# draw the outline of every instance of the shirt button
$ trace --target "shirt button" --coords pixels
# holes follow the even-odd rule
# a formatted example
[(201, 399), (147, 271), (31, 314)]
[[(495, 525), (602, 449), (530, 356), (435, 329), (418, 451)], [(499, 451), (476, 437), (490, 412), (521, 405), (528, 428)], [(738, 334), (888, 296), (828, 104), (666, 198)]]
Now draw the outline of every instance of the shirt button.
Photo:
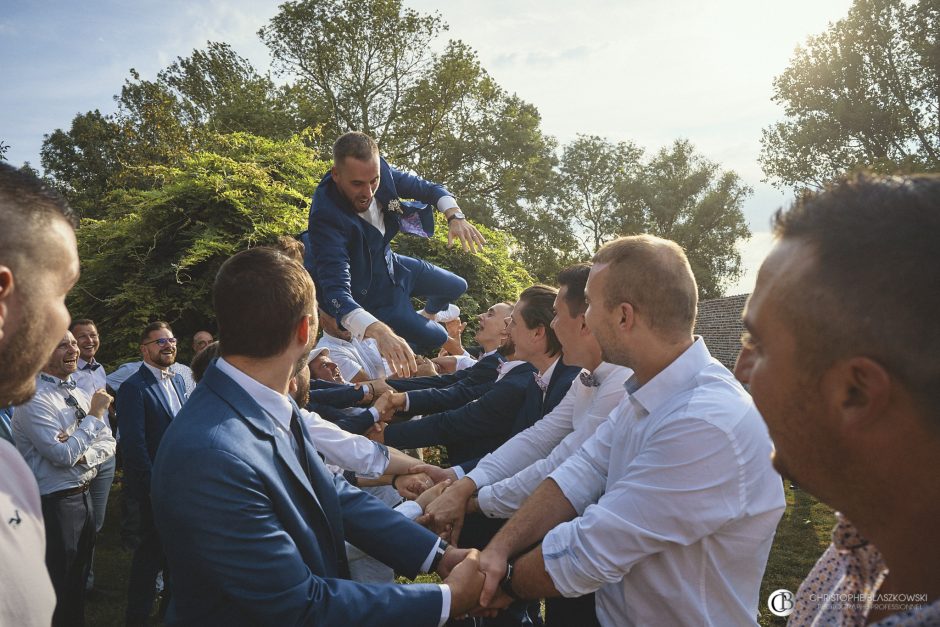
[(361, 289), (361, 294), (364, 295), (366, 295), (368, 291), (369, 290), (364, 289), (362, 291)]

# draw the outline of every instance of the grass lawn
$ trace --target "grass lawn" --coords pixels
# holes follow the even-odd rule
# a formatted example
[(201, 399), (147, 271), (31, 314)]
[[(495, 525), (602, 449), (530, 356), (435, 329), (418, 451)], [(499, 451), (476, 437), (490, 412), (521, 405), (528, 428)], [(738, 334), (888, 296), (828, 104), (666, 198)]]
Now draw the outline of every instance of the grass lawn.
[[(794, 592), (828, 544), (834, 521), (832, 511), (801, 490), (787, 490), (787, 509), (779, 525), (762, 586), (759, 624), (764, 626), (785, 624), (785, 619), (773, 616), (766, 608), (766, 600), (769, 593), (782, 587)], [(98, 540), (95, 564), (96, 586), (101, 592), (86, 603), (86, 622), (91, 627), (123, 626), (127, 582), (130, 566), (131, 553), (122, 549), (120, 540), (121, 498), (121, 486), (116, 486), (112, 489), (105, 526)]]

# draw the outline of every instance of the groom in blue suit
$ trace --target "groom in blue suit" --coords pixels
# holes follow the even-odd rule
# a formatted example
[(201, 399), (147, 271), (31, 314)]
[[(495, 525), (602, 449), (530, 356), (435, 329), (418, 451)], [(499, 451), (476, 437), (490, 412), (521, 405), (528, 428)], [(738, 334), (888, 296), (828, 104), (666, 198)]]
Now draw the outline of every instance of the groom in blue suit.
[[(184, 409), (166, 431), (153, 468), (152, 495), (155, 519), (164, 542), (174, 588), (166, 623), (178, 625), (277, 625), (368, 626), (391, 625), (437, 626), (477, 605), (483, 581), (475, 551), (450, 548), (437, 536), (326, 470), (287, 393), (291, 376), (304, 365), (316, 334), (316, 309), (313, 283), (304, 268), (274, 249), (254, 248), (235, 255), (221, 267), (212, 292), (219, 329), (221, 357), (210, 366)], [(409, 577), (432, 569), (445, 577), (443, 584), (364, 584), (350, 581), (345, 549), (346, 540)]]
[[(378, 146), (372, 138), (362, 133), (349, 132), (336, 139), (333, 150), (334, 164), (330, 172), (323, 177), (313, 196), (305, 238), (305, 263), (315, 282), (321, 308), (356, 338), (374, 337), (382, 355), (397, 374), (410, 377), (416, 370), (413, 351), (437, 348), (447, 340), (446, 330), (431, 318), (465, 292), (467, 285), (461, 277), (421, 260), (391, 252), (390, 241), (400, 231), (429, 238), (434, 232), (434, 207), (445, 214), (449, 227), (449, 241), (462, 241), (466, 250), (482, 249), (483, 239), (478, 230), (468, 223), (452, 195), (443, 187), (389, 166), (380, 156)], [(423, 315), (415, 312), (410, 300), (412, 296), (426, 299)]]

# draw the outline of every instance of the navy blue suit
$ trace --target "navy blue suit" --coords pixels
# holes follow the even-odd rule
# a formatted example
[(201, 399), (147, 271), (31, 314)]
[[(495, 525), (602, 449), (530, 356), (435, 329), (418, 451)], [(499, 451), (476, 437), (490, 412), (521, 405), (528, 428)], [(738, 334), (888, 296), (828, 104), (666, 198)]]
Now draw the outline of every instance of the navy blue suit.
[[(345, 315), (361, 307), (388, 325), (417, 349), (436, 348), (447, 340), (443, 327), (418, 315), (411, 304), (411, 296), (426, 297), (426, 311), (435, 313), (444, 309), (467, 289), (467, 284), (462, 278), (421, 260), (395, 254), (391, 251), (390, 242), (406, 222), (411, 231), (423, 231), (427, 237), (434, 233), (434, 203), (449, 193), (445, 188), (389, 166), (384, 159), (380, 159), (380, 182), (375, 194), (376, 203), (383, 210), (385, 234), (361, 219), (340, 191), (329, 173), (323, 177), (314, 194), (311, 205), (305, 242), (307, 255), (305, 262), (316, 286), (319, 305), (340, 323)], [(402, 214), (389, 210), (390, 204), (398, 203)], [(402, 198), (416, 199), (417, 203), (401, 201)]]
[[(167, 429), (174, 419), (162, 387), (147, 366), (143, 365), (120, 386), (115, 402), (118, 418), (119, 445), (122, 453), (125, 472), (125, 489), (131, 492), (138, 502), (140, 513), (140, 543), (134, 553), (128, 585), (127, 619), (130, 624), (144, 621), (150, 613), (153, 604), (156, 576), (165, 563), (161, 541), (153, 522), (150, 494), (152, 464)], [(180, 374), (174, 374), (172, 384), (182, 405), (186, 400), (185, 385)]]
[(310, 383), (311, 387), (310, 391), (311, 401), (319, 404), (328, 405), (332, 407), (341, 408), (351, 407), (361, 402), (365, 395), (365, 391), (361, 388), (357, 388), (353, 385), (345, 383), (338, 383), (316, 379), (311, 379)]
[(390, 425), (385, 431), (385, 443), (399, 448), (415, 448), (434, 445), (447, 445), (449, 459), (452, 465), (477, 458), (495, 449), (507, 439), (525, 399), (525, 391), (536, 371), (530, 363), (523, 363), (518, 365), (493, 385), (489, 391), (463, 407), (425, 416), (421, 419)]
[(399, 392), (406, 392), (414, 390), (433, 389), (438, 389), (447, 387), (457, 383), (468, 384), (474, 384), (494, 382), (498, 374), (498, 367), (506, 361), (503, 356), (495, 352), (482, 358), (475, 364), (467, 368), (453, 373), (422, 377), (415, 377), (400, 379), (387, 379), (386, 383), (392, 388)]
[(179, 416), (167, 431), (155, 463), (152, 495), (157, 525), (166, 539), (167, 557), (173, 573), (174, 592), (167, 617), (168, 625), (287, 625), (362, 626), (397, 625), (434, 626), (439, 622), (442, 596), (437, 585), (360, 584), (347, 580), (344, 539), (412, 578), (437, 542), (436, 536), (325, 470), (306, 431), (302, 430), (308, 476), (294, 450), (292, 435), (277, 424), (244, 390), (213, 364)]
[(375, 423), (375, 419), (369, 410), (365, 408), (338, 408), (311, 400), (306, 409), (317, 414), (324, 419), (334, 423), (346, 431), (359, 435), (364, 435)]

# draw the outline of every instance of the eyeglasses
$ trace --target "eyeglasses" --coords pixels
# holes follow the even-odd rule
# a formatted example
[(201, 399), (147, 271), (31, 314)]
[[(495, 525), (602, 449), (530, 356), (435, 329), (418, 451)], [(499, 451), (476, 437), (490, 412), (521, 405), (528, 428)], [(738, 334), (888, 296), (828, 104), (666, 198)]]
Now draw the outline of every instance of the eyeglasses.
[(177, 338), (173, 337), (167, 338), (157, 338), (157, 339), (142, 343), (143, 347), (150, 344), (157, 343), (159, 347), (163, 347), (169, 344), (174, 346), (177, 342)]
[(75, 410), (74, 414), (77, 421), (80, 422), (87, 416), (87, 413), (80, 407), (77, 399), (73, 395), (69, 394), (66, 398), (65, 401), (68, 406), (74, 408)]

